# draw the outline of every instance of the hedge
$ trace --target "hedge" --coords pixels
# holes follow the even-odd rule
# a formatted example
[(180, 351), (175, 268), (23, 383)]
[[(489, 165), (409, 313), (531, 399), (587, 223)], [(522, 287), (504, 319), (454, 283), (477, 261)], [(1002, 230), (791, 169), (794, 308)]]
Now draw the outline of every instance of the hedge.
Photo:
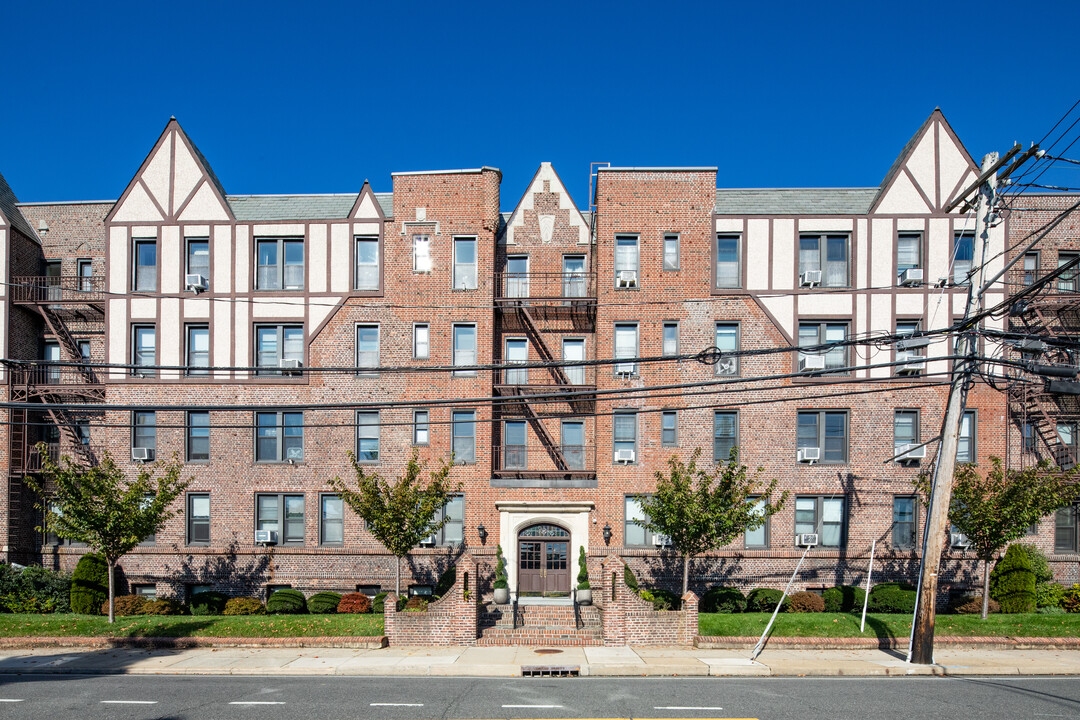
[(103, 556), (93, 553), (88, 553), (80, 559), (73, 574), (70, 596), (70, 606), (73, 613), (96, 615), (100, 613), (101, 606), (108, 598), (108, 565)]
[(710, 589), (703, 595), (699, 605), (699, 611), (707, 613), (740, 613), (746, 610), (747, 602), (746, 598), (738, 588), (718, 586)]
[[(772, 612), (783, 595), (781, 590), (769, 588), (758, 588), (751, 591), (747, 596), (747, 612)], [(783, 607), (780, 610), (786, 610), (790, 601), (785, 598)]]
[(235, 597), (229, 599), (226, 603), (224, 608), (222, 614), (226, 616), (240, 616), (263, 615), (266, 611), (265, 607), (259, 598), (252, 597)]
[(229, 599), (227, 595), (214, 591), (205, 591), (194, 594), (191, 599), (190, 608), (192, 616), (214, 616), (222, 614)]
[[(114, 614), (117, 616), (131, 616), (144, 614), (143, 609), (149, 601), (145, 596), (139, 595), (123, 595), (114, 598)], [(100, 610), (102, 615), (107, 615), (109, 610), (107, 598), (102, 604)]]
[(913, 589), (905, 589), (909, 587), (898, 583), (885, 583), (873, 587), (868, 601), (868, 610), (877, 613), (905, 613), (909, 614), (914, 612), (917, 592)]
[(276, 591), (270, 596), (267, 603), (266, 610), (268, 614), (303, 614), (307, 613), (307, 606), (305, 598), (302, 592), (289, 588), (284, 588)]
[(824, 604), (824, 611), (832, 613), (849, 612), (862, 609), (865, 598), (865, 590), (861, 587), (845, 585), (824, 589), (822, 596)]
[(995, 567), (998, 577), (996, 592), (990, 595), (999, 602), (1003, 613), (1027, 613), (1034, 612), (1036, 608), (1036, 577), (1027, 551), (1019, 545), (1012, 545)]
[(320, 592), (307, 599), (307, 608), (310, 613), (321, 614), (329, 614), (339, 612), (339, 605), (342, 599), (342, 595), (334, 592)]

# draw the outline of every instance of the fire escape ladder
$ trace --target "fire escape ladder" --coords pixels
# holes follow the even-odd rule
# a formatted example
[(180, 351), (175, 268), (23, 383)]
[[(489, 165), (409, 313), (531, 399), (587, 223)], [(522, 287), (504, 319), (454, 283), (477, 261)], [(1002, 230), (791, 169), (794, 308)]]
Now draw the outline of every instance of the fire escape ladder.
[(10, 547), (18, 545), (23, 531), (26, 509), (24, 502), (24, 487), (21, 473), (25, 471), (27, 455), (26, 438), (25, 434), (27, 414), (25, 409), (15, 407), (10, 413), (11, 426), (9, 432), (9, 457), (12, 461), (8, 476), (7, 505), (8, 543)]
[(1073, 462), (1069, 448), (1063, 444), (1058, 434), (1056, 422), (1046, 410), (1046, 395), (1027, 386), (1019, 386), (1013, 394), (1015, 399), (1022, 408), (1024, 417), (1047, 450), (1052, 461), (1060, 466)]
[(66, 324), (46, 304), (37, 306), (51, 334), (56, 337), (66, 356), (68, 361), (78, 363), (77, 369), (85, 384), (97, 384), (98, 380), (90, 366), (86, 364), (78, 345), (68, 330)]
[(527, 420), (537, 436), (541, 441), (559, 471), (570, 471), (560, 446), (556, 444), (548, 432), (540, 418), (526, 398), (522, 397), (522, 407)]
[[(51, 408), (46, 411), (50, 418), (59, 429), (68, 446), (72, 448), (73, 453), (78, 462), (85, 464), (96, 464), (96, 458), (88, 446), (84, 442), (83, 438), (79, 432), (78, 426), (70, 412), (62, 409)], [(56, 398), (48, 398), (47, 402), (52, 402)], [(51, 458), (56, 462), (59, 458)]]
[[(546, 344), (535, 320), (526, 306), (522, 304), (517, 306), (530, 340), (544, 362), (553, 363), (557, 361)], [(548, 368), (557, 384), (565, 386), (571, 386), (569, 379), (561, 366), (551, 365)]]

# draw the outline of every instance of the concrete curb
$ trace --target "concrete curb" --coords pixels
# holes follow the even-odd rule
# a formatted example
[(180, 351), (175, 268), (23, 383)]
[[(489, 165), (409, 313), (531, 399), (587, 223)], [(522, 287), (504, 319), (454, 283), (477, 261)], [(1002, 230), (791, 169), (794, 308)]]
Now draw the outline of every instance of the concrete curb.
[[(1044, 649), (1049, 650), (1080, 650), (1080, 637), (989, 637), (935, 636), (934, 645), (952, 649), (1014, 650)], [(805, 650), (852, 649), (907, 650), (908, 638), (817, 638), (795, 637), (769, 637), (767, 646), (777, 649)], [(693, 646), (700, 649), (750, 650), (754, 648), (759, 640), (757, 637), (696, 636)]]
[(181, 649), (204, 648), (333, 648), (358, 649), (380, 649), (388, 646), (387, 636), (355, 637), (346, 636), (338, 637), (249, 638), (207, 637), (141, 637), (61, 636), (57, 637), (14, 637), (0, 638), (0, 649), (74, 648), (103, 649), (117, 648), (130, 649)]

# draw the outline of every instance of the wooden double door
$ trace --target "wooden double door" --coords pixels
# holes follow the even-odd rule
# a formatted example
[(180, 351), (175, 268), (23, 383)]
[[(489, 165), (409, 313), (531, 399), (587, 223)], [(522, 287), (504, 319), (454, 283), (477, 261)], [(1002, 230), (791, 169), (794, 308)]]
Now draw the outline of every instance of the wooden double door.
[(568, 596), (570, 592), (570, 533), (563, 528), (552, 524), (538, 524), (527, 527), (518, 534), (518, 562), (519, 594), (523, 596)]

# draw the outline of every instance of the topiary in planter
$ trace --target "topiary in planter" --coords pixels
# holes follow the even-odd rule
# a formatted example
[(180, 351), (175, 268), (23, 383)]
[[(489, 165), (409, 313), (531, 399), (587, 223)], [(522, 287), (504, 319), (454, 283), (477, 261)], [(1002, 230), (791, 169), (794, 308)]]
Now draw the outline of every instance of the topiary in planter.
[[(747, 612), (773, 612), (777, 604), (783, 596), (783, 591), (769, 588), (758, 588), (751, 591), (747, 596)], [(781, 607), (781, 611), (785, 610), (790, 602), (789, 599), (785, 598), (783, 607)]]
[(700, 612), (713, 613), (739, 613), (745, 611), (747, 603), (745, 596), (737, 588), (717, 586), (710, 589), (702, 597), (699, 607)]
[(493, 589), (508, 589), (508, 580), (506, 570), (505, 560), (501, 545), (496, 545), (496, 558), (495, 579)]
[[(148, 602), (147, 597), (140, 595), (126, 595), (114, 597), (114, 614), (117, 616), (130, 616), (143, 614), (142, 609)], [(108, 602), (106, 599), (101, 606), (101, 615), (108, 615)]]
[(108, 566), (105, 560), (100, 554), (90, 553), (83, 556), (78, 563), (72, 577), (70, 601), (71, 609), (73, 613), (96, 615), (100, 613), (101, 605), (108, 601)]
[(305, 597), (302, 592), (289, 588), (285, 588), (275, 591), (269, 598), (267, 604), (267, 614), (303, 614), (307, 613), (307, 606)]
[(793, 613), (817, 613), (824, 612), (825, 606), (823, 598), (819, 595), (815, 593), (807, 591), (799, 591), (790, 595), (787, 611)]
[(329, 614), (339, 612), (338, 608), (342, 598), (340, 594), (332, 592), (319, 592), (307, 599), (308, 612), (316, 614)]
[(885, 583), (873, 587), (868, 602), (869, 611), (879, 613), (913, 613), (916, 600), (916, 591), (912, 589), (906, 589), (899, 583)]
[(589, 590), (590, 588), (586, 554), (583, 545), (579, 547), (579, 571), (577, 577), (577, 590)]
[(991, 597), (999, 602), (1003, 613), (1033, 613), (1036, 607), (1035, 574), (1027, 552), (1018, 544), (1009, 547), (1004, 558), (998, 563), (994, 570), (999, 574), (996, 596), (992, 593)]
[(826, 612), (834, 613), (845, 612), (850, 612), (854, 610), (861, 610), (864, 603), (865, 591), (862, 587), (841, 585), (823, 590), (822, 596)]
[(338, 614), (363, 614), (372, 612), (373, 606), (371, 599), (366, 595), (362, 593), (348, 593), (342, 596), (336, 610)]
[(182, 604), (171, 598), (159, 598), (145, 603), (140, 610), (140, 615), (180, 615), (184, 613), (184, 608)]
[(226, 616), (242, 616), (263, 615), (266, 611), (265, 607), (259, 598), (252, 597), (235, 597), (229, 599), (226, 603), (224, 608), (222, 614)]
[(214, 591), (205, 591), (194, 594), (191, 599), (190, 607), (192, 616), (214, 616), (222, 614), (229, 599), (227, 595)]

